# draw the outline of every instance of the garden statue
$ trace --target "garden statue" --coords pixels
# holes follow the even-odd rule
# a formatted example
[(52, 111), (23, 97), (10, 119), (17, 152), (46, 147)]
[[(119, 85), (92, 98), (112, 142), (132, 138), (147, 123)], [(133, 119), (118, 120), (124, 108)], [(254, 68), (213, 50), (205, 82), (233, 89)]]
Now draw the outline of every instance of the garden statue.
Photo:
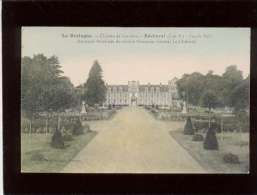
[(182, 113), (186, 114), (187, 112), (186, 106), (186, 102), (184, 100), (183, 105)]
[(85, 103), (86, 102), (82, 101), (82, 105), (81, 114), (86, 114), (87, 112), (86, 113)]

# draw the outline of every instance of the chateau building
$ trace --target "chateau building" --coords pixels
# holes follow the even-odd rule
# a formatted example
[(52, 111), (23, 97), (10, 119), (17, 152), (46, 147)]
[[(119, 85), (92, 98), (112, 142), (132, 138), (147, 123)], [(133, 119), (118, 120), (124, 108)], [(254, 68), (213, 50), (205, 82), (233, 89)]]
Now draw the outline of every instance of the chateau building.
[(152, 85), (149, 83), (146, 85), (142, 85), (137, 81), (128, 81), (128, 85), (107, 85), (107, 90), (105, 106), (112, 105), (141, 105), (139, 106), (148, 105), (154, 105), (163, 106), (163, 107), (167, 106), (172, 107), (170, 106), (176, 107), (180, 106), (180, 102), (177, 90), (176, 82), (178, 78), (171, 79), (166, 85), (161, 84), (157, 85)]

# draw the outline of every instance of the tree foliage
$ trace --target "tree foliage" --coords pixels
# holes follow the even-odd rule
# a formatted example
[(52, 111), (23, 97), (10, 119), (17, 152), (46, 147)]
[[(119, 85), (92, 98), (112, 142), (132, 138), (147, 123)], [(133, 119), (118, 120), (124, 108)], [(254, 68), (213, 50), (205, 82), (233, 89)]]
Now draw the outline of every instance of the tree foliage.
[(230, 98), (231, 102), (230, 104), (234, 107), (236, 111), (241, 111), (247, 108), (249, 108), (250, 100), (250, 82), (249, 75), (247, 78), (234, 87), (232, 91), (231, 92)]
[(225, 107), (223, 106), (233, 107), (235, 111), (245, 109), (249, 107), (249, 90), (250, 92), (249, 76), (243, 80), (242, 71), (238, 70), (237, 66), (233, 65), (227, 67), (225, 71), (222, 75), (215, 75), (211, 70), (205, 75), (195, 72), (191, 74), (184, 74), (177, 82), (178, 91), (181, 98), (188, 102), (190, 104), (198, 106), (202, 106), (206, 107), (210, 109), (217, 107)]
[(92, 106), (93, 105), (98, 104), (102, 104), (105, 100), (106, 91), (106, 87), (104, 82), (102, 78), (102, 69), (98, 62), (96, 61), (95, 61), (89, 72), (89, 75), (85, 85), (85, 96), (84, 96), (86, 103)]
[(237, 67), (238, 66), (232, 65), (230, 66), (228, 66), (222, 76), (223, 80), (224, 89), (223, 92), (224, 101), (227, 106), (233, 106), (232, 100), (233, 98), (233, 94), (232, 93), (235, 89), (243, 80), (242, 71), (238, 70)]
[(177, 81), (178, 90), (180, 97), (186, 101), (187, 101), (193, 105), (197, 105), (198, 103), (198, 101), (201, 96), (203, 87), (204, 87), (204, 75), (200, 74), (202, 73), (195, 72), (191, 74), (184, 74), (182, 78), (181, 79)]
[(220, 106), (220, 103), (218, 97), (215, 92), (215, 91), (210, 89), (208, 90), (207, 90), (203, 93), (201, 97), (200, 102), (202, 106), (208, 108), (210, 111), (212, 108), (216, 108), (219, 104)]
[(36, 112), (47, 111), (51, 110), (56, 111), (63, 110), (70, 107), (76, 102), (76, 99), (73, 86), (69, 79), (60, 75), (63, 73), (57, 57), (55, 56), (48, 58), (42, 54), (39, 54), (32, 57), (23, 57), (21, 67), (21, 103), (22, 111), (30, 115)]

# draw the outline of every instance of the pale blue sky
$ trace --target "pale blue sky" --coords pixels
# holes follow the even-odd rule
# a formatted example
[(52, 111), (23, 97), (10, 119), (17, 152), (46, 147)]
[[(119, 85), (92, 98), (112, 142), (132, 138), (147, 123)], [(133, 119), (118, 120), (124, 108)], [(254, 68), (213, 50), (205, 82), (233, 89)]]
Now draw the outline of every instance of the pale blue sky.
[[(97, 58), (103, 69), (103, 75), (106, 82), (110, 84), (125, 84), (129, 80), (138, 80), (142, 83), (166, 83), (174, 77), (181, 77), (183, 73), (191, 73), (197, 71), (205, 74), (209, 70), (213, 70), (215, 74), (220, 74), (224, 72), (226, 66), (231, 65), (237, 65), (239, 69), (243, 71), (245, 76), (249, 75), (250, 59), (250, 28), (139, 28), (99, 27), (23, 27), (22, 32), (22, 56), (33, 56), (33, 54), (43, 53), (47, 56), (56, 55), (59, 59), (61, 65), (65, 75), (70, 77), (71, 81), (76, 85), (86, 81), (89, 69)], [(154, 43), (122, 43), (118, 44), (98, 43), (77, 43), (77, 39), (73, 38), (63, 38), (62, 34), (88, 34), (95, 36), (101, 33), (109, 34), (136, 35), (144, 36), (144, 34), (165, 34), (165, 36), (181, 34), (185, 36), (192, 35), (208, 35), (208, 38), (197, 39), (196, 43), (180, 44)], [(172, 40), (166, 37), (165, 40)], [(155, 40), (153, 39), (142, 39), (145, 40)]]

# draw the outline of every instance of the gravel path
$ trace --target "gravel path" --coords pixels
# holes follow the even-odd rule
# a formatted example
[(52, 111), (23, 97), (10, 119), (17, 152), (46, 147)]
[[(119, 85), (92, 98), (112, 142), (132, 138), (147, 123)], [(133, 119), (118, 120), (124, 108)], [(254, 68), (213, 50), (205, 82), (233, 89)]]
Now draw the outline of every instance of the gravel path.
[(66, 166), (62, 172), (71, 173), (204, 173), (205, 171), (169, 134), (169, 130), (176, 130), (177, 127), (183, 125), (181, 122), (165, 122), (157, 120), (145, 110), (139, 107), (126, 107), (118, 111), (114, 118), (108, 121), (99, 121), (90, 123), (91, 129), (98, 131), (98, 133), (94, 139)]

